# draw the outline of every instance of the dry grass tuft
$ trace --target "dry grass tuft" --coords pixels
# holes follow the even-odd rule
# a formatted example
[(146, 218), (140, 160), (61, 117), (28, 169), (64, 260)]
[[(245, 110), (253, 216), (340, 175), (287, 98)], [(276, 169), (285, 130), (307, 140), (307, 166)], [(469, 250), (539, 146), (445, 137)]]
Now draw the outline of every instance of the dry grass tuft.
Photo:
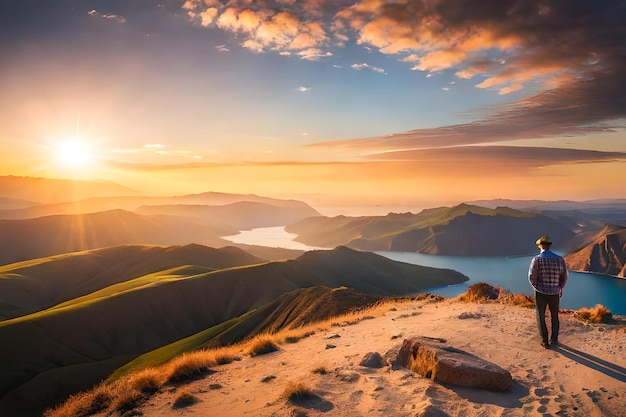
[(464, 302), (476, 302), (480, 303), (489, 301), (493, 301), (504, 304), (532, 308), (536, 307), (534, 297), (529, 295), (512, 293), (507, 291), (500, 287), (491, 285), (483, 282), (475, 284), (471, 285), (466, 292), (457, 297), (457, 300)]
[(479, 282), (470, 286), (467, 291), (459, 296), (458, 297), (459, 300), (465, 302), (483, 302), (489, 300), (493, 300), (497, 299), (499, 294), (499, 290), (489, 284), (483, 282)]
[(162, 385), (166, 382), (166, 378), (164, 374), (160, 369), (154, 368), (146, 368), (129, 375), (130, 385), (135, 389), (145, 394), (152, 394), (158, 391)]
[(527, 308), (535, 308), (535, 302), (534, 297), (524, 294), (517, 294), (508, 292), (500, 289), (499, 294), (497, 301), (504, 304), (511, 305), (519, 306)]
[(108, 409), (112, 402), (113, 394), (107, 386), (101, 385), (85, 393), (80, 393), (70, 396), (68, 400), (56, 407), (45, 411), (43, 417), (85, 417), (93, 415)]
[(147, 395), (141, 392), (133, 383), (132, 378), (117, 380), (114, 384), (110, 385), (110, 388), (113, 394), (113, 399), (109, 408), (116, 410), (122, 414), (136, 408), (140, 405), (147, 399)]
[(167, 365), (165, 372), (167, 382), (179, 382), (193, 379), (211, 372), (210, 367), (216, 364), (212, 357), (210, 357), (202, 351), (192, 351), (184, 354), (171, 360)]
[(274, 338), (266, 335), (254, 337), (250, 344), (248, 351), (252, 357), (266, 354), (280, 350)]
[(593, 308), (581, 308), (576, 312), (576, 316), (580, 319), (587, 322), (596, 323), (609, 323), (612, 318), (612, 314), (604, 305), (598, 304)]
[(178, 409), (187, 407), (195, 404), (200, 401), (197, 397), (187, 391), (181, 391), (176, 397), (172, 406), (172, 408)]
[(283, 393), (283, 397), (287, 399), (287, 401), (293, 402), (306, 399), (312, 398), (316, 396), (313, 390), (302, 382), (289, 382)]

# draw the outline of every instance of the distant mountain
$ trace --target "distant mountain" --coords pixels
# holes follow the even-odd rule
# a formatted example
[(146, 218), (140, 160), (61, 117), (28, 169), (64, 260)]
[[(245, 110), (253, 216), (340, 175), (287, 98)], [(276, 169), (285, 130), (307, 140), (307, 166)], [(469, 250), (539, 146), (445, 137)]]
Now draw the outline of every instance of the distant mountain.
[[(73, 199), (64, 200), (53, 204), (45, 204), (17, 207), (0, 210), (0, 219), (25, 219), (60, 214), (81, 214), (107, 211), (118, 209), (129, 211), (135, 211), (141, 208), (145, 211), (149, 210), (153, 213), (162, 213), (174, 210), (172, 206), (182, 205), (189, 206), (223, 206), (243, 202), (264, 204), (268, 206), (282, 209), (287, 212), (301, 212), (303, 217), (320, 215), (319, 213), (305, 203), (295, 200), (286, 200), (263, 197), (251, 194), (233, 194), (210, 192), (177, 196), (120, 196), (97, 197), (77, 200)], [(153, 206), (162, 206), (154, 209)]]
[(33, 206), (38, 204), (32, 201), (23, 200), (11, 198), (0, 197), (0, 212), (5, 211), (17, 211)]
[(557, 201), (525, 200), (484, 200), (473, 202), (472, 203), (480, 206), (492, 208), (506, 206), (520, 210), (536, 212), (557, 219), (567, 217), (577, 224), (580, 229), (587, 233), (595, 234), (603, 228), (605, 224), (609, 223), (618, 224), (626, 227), (626, 199), (604, 199), (602, 200), (576, 201), (561, 200)]
[[(464, 282), (468, 278), (457, 272), (401, 263), (370, 253), (354, 251), (343, 247), (334, 250), (309, 252), (294, 260), (215, 270), (205, 266), (183, 265), (119, 282), (54, 306), (46, 310), (0, 322), (0, 415), (33, 416), (76, 391), (88, 388), (119, 367), (140, 355), (222, 325), (220, 332), (206, 342), (220, 341), (218, 335), (225, 332), (228, 341), (240, 340), (256, 329), (277, 327), (280, 320), (296, 323), (303, 321), (309, 309), (305, 301), (280, 297), (294, 290), (318, 286), (333, 288), (350, 287), (356, 291), (381, 296), (392, 296), (416, 293), (427, 288)], [(51, 261), (47, 268), (53, 271), (55, 262), (63, 262), (63, 269), (76, 276), (69, 281), (80, 282), (80, 268), (73, 268), (67, 257)], [(318, 303), (314, 313), (320, 317), (331, 314), (337, 306)], [(23, 280), (25, 271), (21, 269), (20, 274), (7, 272), (3, 280)], [(89, 254), (76, 254), (82, 265)], [(225, 325), (231, 319), (253, 316), (252, 322), (240, 318)], [(112, 276), (105, 265), (101, 276)], [(260, 309), (266, 314), (254, 315), (254, 309)], [(289, 317), (289, 308), (300, 313)], [(266, 306), (278, 298), (273, 309)]]
[(492, 200), (479, 200), (468, 202), (469, 204), (492, 208), (501, 207), (508, 207), (520, 210), (535, 210), (539, 211), (548, 210), (564, 211), (571, 210), (578, 210), (582, 211), (599, 209), (604, 208), (626, 208), (626, 199), (602, 199), (581, 201), (561, 200), (554, 201), (536, 200), (520, 200), (498, 199)]
[(140, 244), (173, 245), (195, 243), (213, 246), (224, 246), (229, 243), (218, 237), (237, 233), (238, 229), (212, 227), (195, 223), (178, 218), (151, 216), (144, 216), (121, 210), (79, 215), (59, 215), (23, 220), (0, 220), (0, 265), (65, 253), (125, 244)]
[[(214, 246), (234, 245), (220, 238), (253, 228), (285, 225), (319, 213), (304, 203), (293, 201), (278, 202), (274, 205), (258, 202), (240, 202), (216, 206), (196, 205), (147, 206), (139, 208), (139, 214), (119, 209), (85, 214), (63, 215), (56, 215), (16, 220), (0, 220), (0, 265), (59, 254), (125, 244), (181, 245), (192, 243)], [(269, 251), (247, 247), (251, 251), (257, 253), (265, 253)], [(264, 259), (277, 259), (271, 256)]]
[(139, 192), (111, 182), (75, 180), (41, 178), (14, 176), (0, 176), (0, 196), (16, 200), (25, 200), (35, 202), (39, 204), (48, 204), (71, 201), (75, 201), (95, 197), (126, 196), (139, 195)]
[(595, 236), (589, 243), (575, 251), (565, 255), (565, 259), (569, 269), (577, 271), (590, 272), (626, 278), (626, 227), (611, 225), (607, 225), (604, 229)]
[(218, 205), (190, 205), (186, 204), (153, 206), (141, 206), (134, 212), (144, 215), (162, 214), (186, 218), (197, 223), (211, 225), (223, 225), (238, 230), (248, 230), (261, 227), (283, 226), (313, 216), (318, 216), (320, 213), (304, 203), (291, 201), (289, 205), (275, 205), (261, 202), (239, 201), (233, 203)]
[(296, 240), (310, 245), (326, 247), (340, 245), (363, 250), (386, 251), (405, 251), (441, 255), (464, 256), (509, 256), (529, 254), (536, 251), (535, 241), (538, 236), (549, 234), (556, 243), (564, 242), (571, 238), (574, 234), (566, 222), (531, 212), (526, 212), (504, 207), (494, 209), (463, 204), (450, 208), (445, 207), (425, 210), (419, 213), (390, 214), (386, 216), (356, 217), (337, 216), (333, 218), (321, 217), (308, 218), (287, 227), (287, 231), (298, 235)]

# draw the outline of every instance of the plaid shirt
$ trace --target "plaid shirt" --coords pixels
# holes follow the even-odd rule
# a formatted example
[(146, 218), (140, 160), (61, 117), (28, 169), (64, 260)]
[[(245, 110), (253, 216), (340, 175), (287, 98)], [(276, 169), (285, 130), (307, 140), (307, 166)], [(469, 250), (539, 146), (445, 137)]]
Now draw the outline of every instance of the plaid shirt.
[(560, 294), (562, 289), (565, 285), (568, 278), (568, 273), (566, 265), (562, 257), (548, 250), (542, 250), (541, 253), (533, 258), (530, 264), (528, 275), (529, 282), (536, 291), (548, 295), (556, 295)]

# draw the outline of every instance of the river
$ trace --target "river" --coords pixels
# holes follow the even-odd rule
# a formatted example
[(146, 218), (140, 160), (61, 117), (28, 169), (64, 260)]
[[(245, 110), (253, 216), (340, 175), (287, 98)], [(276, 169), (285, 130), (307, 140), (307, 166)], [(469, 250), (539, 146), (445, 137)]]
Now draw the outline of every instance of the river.
[[(528, 268), (532, 255), (520, 257), (462, 257), (429, 255), (410, 252), (376, 252), (381, 255), (394, 260), (426, 266), (451, 269), (461, 272), (470, 279), (465, 284), (430, 289), (426, 291), (449, 297), (453, 297), (464, 292), (468, 286), (478, 282), (485, 282), (515, 293), (532, 294), (532, 289), (527, 279)], [(570, 270), (568, 282), (564, 290), (560, 308), (569, 309), (577, 309), (601, 304), (617, 315), (626, 315), (626, 279), (616, 278), (598, 274), (574, 272)], [(308, 246), (293, 240), (296, 236), (285, 231), (283, 227), (270, 227), (244, 231), (235, 236), (223, 237), (231, 242), (303, 250), (328, 249)]]

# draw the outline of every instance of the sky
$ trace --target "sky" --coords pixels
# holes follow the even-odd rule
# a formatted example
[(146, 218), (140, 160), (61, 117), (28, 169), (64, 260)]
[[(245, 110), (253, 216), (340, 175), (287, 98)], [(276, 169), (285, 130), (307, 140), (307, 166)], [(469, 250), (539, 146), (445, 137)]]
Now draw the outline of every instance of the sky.
[(482, 199), (582, 200), (626, 197), (626, 2), (614, 0), (299, 0), (1, 0), (0, 13), (0, 175), (10, 175), (114, 181), (149, 195), (178, 195), (211, 191), (242, 193), (303, 200), (326, 214), (405, 211)]

